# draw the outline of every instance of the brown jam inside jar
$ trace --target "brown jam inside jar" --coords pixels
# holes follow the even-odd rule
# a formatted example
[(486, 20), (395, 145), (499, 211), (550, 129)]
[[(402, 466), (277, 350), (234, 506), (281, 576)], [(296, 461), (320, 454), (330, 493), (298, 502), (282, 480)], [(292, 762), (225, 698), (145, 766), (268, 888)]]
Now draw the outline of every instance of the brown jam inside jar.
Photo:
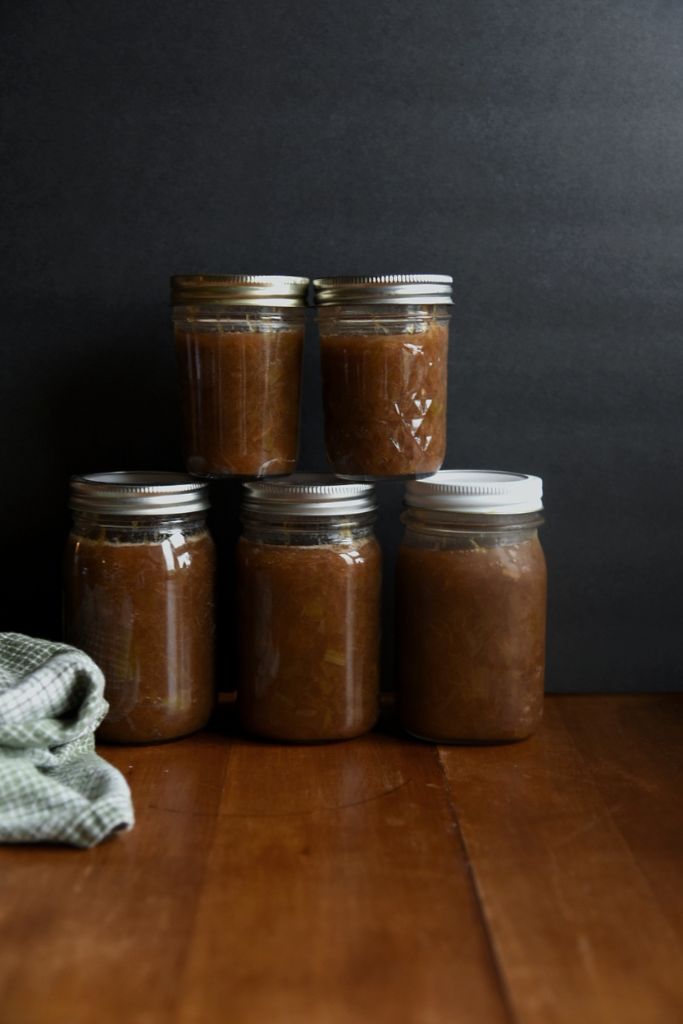
[(545, 650), (546, 596), (546, 565), (539, 539), (535, 537), (483, 547), (474, 542), (462, 547), (446, 548), (402, 545), (397, 566), (397, 642), (400, 714), (405, 729), (418, 737), (441, 742), (480, 743), (523, 740), (536, 730), (542, 714)]
[[(103, 671), (109, 711), (98, 732), (98, 739), (119, 743), (145, 743), (172, 739), (198, 730), (207, 723), (214, 704), (214, 544), (205, 524), (204, 513), (180, 514), (172, 509), (162, 516), (134, 513), (124, 503), (192, 502), (202, 509), (206, 487), (180, 474), (155, 474), (111, 473), (72, 479), (73, 529), (68, 538), (65, 557), (65, 631), (67, 642), (87, 652)], [(110, 502), (107, 511), (98, 510), (96, 503)], [(123, 505), (124, 514), (111, 512), (114, 505)], [(163, 492), (174, 486), (178, 493), (169, 497)]]
[(415, 736), (436, 742), (490, 743), (520, 740), (532, 734), (541, 720), (543, 700), (547, 577), (545, 557), (536, 531), (543, 522), (543, 481), (537, 476), (495, 470), (448, 470), (406, 484), (403, 520), (406, 528), (398, 557), (396, 581), (396, 622), (399, 708), (403, 727)]
[(203, 324), (177, 323), (175, 331), (185, 430), (186, 467), (191, 474), (208, 477), (235, 476), (266, 476), (292, 473), (296, 465), (298, 449), (300, 387), (304, 326), (300, 325), (284, 329), (268, 329), (266, 324), (241, 325), (217, 324), (211, 331)]
[(71, 535), (67, 545), (66, 621), (68, 642), (89, 654), (105, 674), (105, 696), (111, 707), (97, 735), (108, 742), (135, 743), (165, 740), (194, 732), (205, 725), (212, 711), (214, 695), (213, 664), (213, 543), (207, 531), (190, 536), (173, 535), (162, 542), (134, 543)]
[(336, 473), (351, 477), (406, 477), (433, 473), (441, 467), (445, 456), (446, 432), (448, 324), (437, 320), (415, 323), (415, 331), (394, 333), (390, 326), (376, 330), (332, 333), (326, 322), (321, 322), (321, 354), (326, 447), (329, 460)]
[(381, 551), (372, 531), (376, 508), (374, 488), (368, 483), (349, 484), (327, 475), (297, 474), (284, 480), (251, 482), (243, 486), (242, 518), (244, 529), (237, 552), (241, 641), (241, 667), (237, 701), (241, 722), (246, 731), (268, 738), (294, 742), (319, 742), (347, 739), (369, 731), (377, 719), (379, 708), (379, 670)]
[(379, 613), (381, 557), (377, 541), (372, 536), (349, 543), (314, 546), (289, 546), (254, 543), (242, 537), (237, 548), (242, 618), (241, 681), (238, 696), (241, 722), (246, 730), (264, 737), (297, 742), (317, 742), (352, 738), (373, 728), (379, 712)]
[(318, 278), (314, 282), (320, 338), (326, 449), (333, 472), (349, 479), (414, 478), (431, 474), (440, 469), (445, 455), (448, 354), (448, 329), (453, 279), (447, 275), (380, 275), (376, 276)]
[(291, 474), (295, 468), (298, 454), (300, 396), (306, 297), (309, 279), (300, 277), (249, 275), (178, 275), (171, 277), (171, 297), (183, 412), (186, 467), (192, 475), (206, 477), (264, 477)]

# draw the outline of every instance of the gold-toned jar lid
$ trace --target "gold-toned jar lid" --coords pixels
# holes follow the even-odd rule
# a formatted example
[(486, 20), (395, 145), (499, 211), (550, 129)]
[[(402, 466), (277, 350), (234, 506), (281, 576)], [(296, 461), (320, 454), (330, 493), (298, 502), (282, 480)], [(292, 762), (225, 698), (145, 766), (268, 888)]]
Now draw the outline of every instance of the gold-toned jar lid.
[(411, 304), (448, 305), (452, 304), (452, 290), (453, 278), (448, 275), (413, 275), (345, 276), (314, 279), (315, 301), (317, 305), (374, 304), (406, 305)]
[(73, 476), (70, 482), (70, 508), (76, 511), (119, 516), (154, 516), (179, 515), (202, 511), (209, 507), (209, 489), (206, 483), (181, 473), (157, 471), (116, 471)]
[(265, 306), (286, 307), (305, 306), (309, 279), (304, 277), (252, 275), (176, 275), (171, 277), (171, 305), (203, 305), (220, 304), (246, 306)]

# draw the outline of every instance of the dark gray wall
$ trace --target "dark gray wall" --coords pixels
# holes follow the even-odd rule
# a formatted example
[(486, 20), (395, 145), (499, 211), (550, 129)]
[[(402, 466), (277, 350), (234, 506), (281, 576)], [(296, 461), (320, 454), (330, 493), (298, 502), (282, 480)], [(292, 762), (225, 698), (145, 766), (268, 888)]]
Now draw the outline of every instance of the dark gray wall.
[[(448, 466), (520, 469), (544, 476), (547, 499), (545, 542), (551, 570), (549, 688), (557, 690), (670, 690), (681, 686), (680, 613), (681, 424), (683, 199), (683, 5), (673, 0), (428, 0), (279, 2), (25, 0), (4, 5), (4, 134), (3, 343), (0, 416), (2, 628), (54, 635), (59, 632), (59, 576), (67, 476), (74, 471), (179, 466), (174, 366), (168, 327), (167, 278), (170, 272), (273, 272), (286, 273), (451, 272), (455, 278)], [(315, 337), (308, 344), (301, 466), (323, 467)], [(399, 485), (383, 487), (383, 523), (389, 570), (398, 536)], [(230, 486), (217, 495), (223, 544), (234, 534)]]

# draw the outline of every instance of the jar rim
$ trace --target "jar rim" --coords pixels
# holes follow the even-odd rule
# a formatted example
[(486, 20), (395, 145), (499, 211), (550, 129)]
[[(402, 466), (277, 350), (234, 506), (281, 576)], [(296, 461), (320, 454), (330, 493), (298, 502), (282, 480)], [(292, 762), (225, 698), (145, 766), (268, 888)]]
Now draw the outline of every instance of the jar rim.
[(519, 515), (542, 511), (543, 482), (540, 477), (522, 473), (496, 470), (454, 470), (440, 470), (431, 476), (408, 482), (405, 489), (404, 502), (406, 507), (481, 516)]
[(360, 515), (377, 509), (375, 486), (370, 483), (344, 481), (330, 474), (298, 473), (287, 477), (249, 481), (243, 484), (242, 508), (244, 512), (262, 512), (271, 515), (305, 517)]
[(113, 471), (71, 476), (69, 504), (70, 508), (75, 511), (125, 516), (129, 515), (154, 516), (191, 513), (208, 509), (210, 505), (208, 484), (183, 473), (152, 470), (148, 471)]
[(453, 279), (450, 275), (436, 274), (389, 274), (387, 275), (345, 276), (318, 278), (313, 280), (315, 304), (319, 306), (331, 305), (358, 304), (368, 305), (381, 304), (397, 305), (416, 304), (452, 305), (452, 289)]
[(173, 275), (170, 280), (171, 288), (171, 305), (206, 305), (217, 304), (250, 306), (254, 305), (284, 307), (305, 306), (310, 279), (305, 277), (281, 275), (251, 275), (247, 274), (211, 275)]

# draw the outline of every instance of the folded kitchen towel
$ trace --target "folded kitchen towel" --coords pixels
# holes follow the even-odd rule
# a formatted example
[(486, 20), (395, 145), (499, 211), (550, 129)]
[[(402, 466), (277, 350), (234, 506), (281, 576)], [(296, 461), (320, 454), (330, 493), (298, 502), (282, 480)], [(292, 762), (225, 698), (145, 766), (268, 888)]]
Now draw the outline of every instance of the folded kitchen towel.
[(94, 732), (109, 708), (103, 696), (104, 682), (102, 672), (86, 654), (67, 645), (11, 633), (0, 633), (0, 842), (56, 842), (82, 847), (92, 847), (115, 831), (133, 826), (134, 816), (129, 787), (120, 772), (95, 753)]

